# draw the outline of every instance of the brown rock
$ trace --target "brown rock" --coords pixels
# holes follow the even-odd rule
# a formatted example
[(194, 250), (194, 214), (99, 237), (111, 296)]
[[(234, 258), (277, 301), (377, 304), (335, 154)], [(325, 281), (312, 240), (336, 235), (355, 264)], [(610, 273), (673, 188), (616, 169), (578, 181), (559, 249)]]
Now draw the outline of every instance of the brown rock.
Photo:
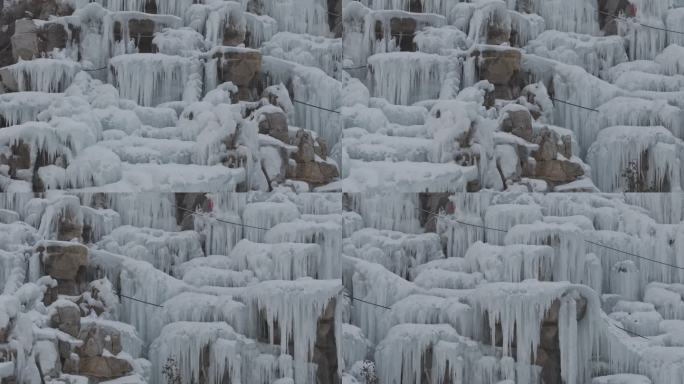
[(584, 169), (578, 164), (570, 161), (562, 160), (550, 160), (548, 161), (541, 161), (536, 163), (535, 172), (534, 177), (545, 180), (550, 183), (555, 185), (568, 183), (575, 180), (584, 174)]
[[(47, 22), (39, 29), (38, 34), (41, 52), (52, 52), (55, 48), (62, 49), (66, 47), (68, 42), (68, 33), (64, 26), (61, 23)], [(75, 28), (71, 24), (70, 27)]]
[(10, 327), (11, 323), (6, 327), (0, 327), (0, 344), (2, 343), (6, 343), (8, 340), (9, 333), (10, 331)]
[(11, 38), (12, 48), (12, 52), (15, 59), (29, 60), (35, 57), (40, 57), (38, 32), (38, 28), (31, 19), (22, 19), (15, 22), (15, 31)]
[(507, 116), (502, 122), (500, 127), (502, 131), (511, 133), (528, 141), (532, 141), (533, 133), (531, 114), (526, 110), (514, 110), (506, 112)]
[(551, 130), (546, 127), (543, 127), (535, 138), (534, 142), (539, 145), (539, 149), (533, 153), (535, 160), (540, 161), (546, 161), (553, 160), (557, 159), (557, 155), (559, 151), (559, 144), (558, 146), (559, 136), (555, 132)]
[(319, 136), (316, 140), (316, 144), (318, 145), (314, 147), (314, 149), (315, 153), (324, 160), (328, 159), (327, 158), (328, 153), (327, 144), (326, 140), (320, 137)]
[(497, 98), (512, 99), (518, 96), (520, 92), (520, 86), (521, 54), (519, 50), (510, 48), (511, 49), (491, 49), (473, 53), (475, 55), (480, 55), (479, 64), (479, 80), (487, 80), (495, 86), (495, 94)]
[[(154, 34), (158, 29), (154, 20), (141, 18), (139, 19), (130, 19), (128, 22), (129, 37), (134, 41), (140, 53), (152, 53), (156, 52), (156, 49), (152, 43), (152, 41)], [(120, 22), (115, 22), (113, 31), (115, 41), (121, 41), (123, 37)]]
[(289, 139), (287, 117), (283, 112), (270, 112), (262, 114), (263, 118), (259, 123), (259, 133), (266, 134), (271, 136), (285, 143), (289, 143)]
[(84, 341), (82, 346), (76, 348), (76, 353), (83, 358), (101, 356), (105, 350), (106, 350), (115, 355), (122, 351), (121, 341), (121, 337), (119, 332), (112, 328), (103, 327), (95, 323), (91, 323), (80, 331), (78, 338)]
[(318, 366), (317, 375), (317, 383), (322, 384), (333, 384), (338, 383), (340, 379), (337, 374), (338, 362), (335, 334), (334, 330), (335, 318), (334, 319), (336, 301), (332, 299), (327, 306), (323, 314), (318, 321), (313, 362)]
[(99, 379), (112, 379), (124, 376), (133, 370), (128, 361), (120, 359), (114, 356), (96, 356), (94, 357), (86, 357), (80, 359), (79, 368), (79, 373), (82, 375)]
[(81, 314), (79, 308), (75, 305), (59, 305), (56, 309), (56, 313), (50, 318), (51, 327), (56, 328), (74, 337), (79, 337)]
[(307, 131), (301, 128), (297, 133), (295, 137), (295, 141), (294, 145), (298, 146), (298, 150), (294, 158), (297, 163), (307, 163), (315, 161), (314, 141), (312, 135)]
[(221, 53), (216, 53), (213, 57), (219, 59), (217, 65), (217, 74), (218, 82), (221, 83), (230, 81), (238, 87), (238, 98), (241, 100), (248, 100), (252, 98), (253, 94), (252, 88), (256, 88), (257, 75), (261, 69), (261, 54), (258, 50), (245, 49), (240, 49), (231, 50)]
[(559, 148), (559, 152), (567, 159), (573, 158), (572, 157), (572, 137), (569, 135), (565, 135), (561, 137), (562, 144)]
[(69, 354), (67, 357), (61, 357), (64, 359), (62, 365), (62, 369), (64, 373), (69, 374), (77, 375), (79, 374), (80, 366), (80, 362), (78, 358), (77, 360), (77, 356), (73, 356)]
[(41, 259), (44, 271), (52, 277), (57, 279), (66, 280), (75, 280), (78, 275), (79, 269), (87, 267), (88, 261), (88, 248), (81, 244), (75, 243), (61, 243), (53, 242), (46, 245), (40, 245), (36, 250), (41, 253)]

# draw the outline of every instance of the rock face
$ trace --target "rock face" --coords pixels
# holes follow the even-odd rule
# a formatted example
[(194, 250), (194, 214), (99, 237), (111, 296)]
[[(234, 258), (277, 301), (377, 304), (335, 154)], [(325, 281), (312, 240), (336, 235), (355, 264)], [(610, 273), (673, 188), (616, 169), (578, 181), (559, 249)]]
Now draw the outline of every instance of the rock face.
[[(34, 24), (29, 20), (20, 20), (24, 18), (47, 20), (51, 15), (58, 16), (63, 16), (72, 14), (73, 10), (67, 2), (55, 0), (25, 0), (21, 1), (14, 1), (10, 4), (5, 4), (0, 13), (0, 48), (0, 67), (13, 64), (18, 56), (8, 54), (12, 48), (16, 30), (15, 22), (19, 22), (25, 25), (21, 28), (26, 28), (28, 23)], [(53, 36), (48, 33), (44, 37), (51, 41), (59, 36), (57, 35)], [(28, 43), (38, 36), (26, 35)], [(27, 45), (27, 47), (40, 47), (40, 39), (35, 46)], [(54, 33), (56, 31), (50, 28), (50, 32)], [(23, 43), (17, 46), (23, 48)]]
[(257, 50), (242, 48), (237, 48), (234, 50), (228, 50), (221, 53), (216, 53), (213, 57), (218, 59), (217, 68), (217, 75), (218, 83), (221, 83), (230, 81), (238, 87), (238, 100), (251, 100), (256, 98), (257, 94), (256, 92), (257, 76), (261, 69), (261, 53)]
[(389, 28), (392, 38), (396, 40), (401, 51), (415, 51), (416, 47), (413, 41), (417, 27), (416, 19), (395, 17), (390, 19), (390, 26), (384, 25), (380, 20), (376, 21), (374, 29), (375, 31), (375, 36), (377, 40), (381, 40), (386, 33), (386, 29)]
[(67, 280), (75, 280), (78, 275), (78, 269), (87, 267), (88, 261), (88, 250), (84, 245), (75, 243), (71, 244), (67, 243), (51, 243), (46, 246), (42, 245), (37, 248), (37, 252), (41, 253), (41, 259), (45, 272), (52, 277), (56, 279)]
[[(563, 384), (560, 374), (561, 370), (561, 360), (558, 324), (559, 320), (560, 300), (556, 299), (552, 304), (542, 322), (540, 330), (540, 342), (537, 349), (536, 358), (534, 364), (541, 367), (541, 382), (545, 384)], [(585, 316), (588, 304), (586, 298), (580, 296), (576, 299), (577, 321), (582, 320)], [(495, 344), (502, 347), (503, 341), (503, 335), (501, 325), (497, 321), (495, 333)], [(483, 339), (489, 342), (490, 338), (490, 329), (486, 318), (483, 327), (484, 332)], [(513, 338), (512, 352), (514, 357), (516, 348), (515, 342), (515, 338)]]
[(476, 51), (471, 55), (479, 56), (479, 80), (487, 80), (495, 86), (494, 94), (496, 98), (509, 99), (513, 99), (519, 96), (522, 82), (520, 77), (521, 69), (521, 54), (519, 50), (510, 48), (504, 49), (500, 47), (495, 49), (484, 49), (480, 51)]
[(102, 380), (118, 378), (124, 376), (132, 371), (132, 367), (128, 361), (112, 356), (96, 356), (94, 357), (89, 357), (81, 358), (79, 364), (79, 374), (85, 376)]
[(262, 114), (263, 118), (259, 123), (259, 133), (269, 135), (285, 143), (289, 143), (287, 116), (282, 112), (266, 112)]
[(58, 281), (57, 290), (58, 294), (73, 295), (77, 295), (81, 293), (81, 287), (85, 285), (84, 277), (88, 262), (88, 249), (84, 245), (76, 243), (58, 242), (51, 242), (37, 246), (36, 250), (40, 255), (41, 264), (44, 272)]
[(83, 345), (76, 348), (76, 353), (83, 358), (85, 358), (101, 356), (105, 350), (115, 355), (122, 351), (121, 338), (120, 334), (115, 330), (99, 326), (94, 323), (92, 323), (82, 329), (78, 335), (79, 339), (83, 340)]
[(550, 161), (537, 162), (534, 171), (533, 177), (545, 180), (552, 185), (559, 185), (568, 183), (574, 181), (584, 174), (584, 171), (581, 165), (567, 160), (548, 160)]
[[(139, 18), (141, 19), (130, 19), (128, 22), (128, 29), (130, 38), (133, 40), (140, 53), (152, 53), (156, 52), (156, 48), (152, 43), (153, 37), (158, 27), (155, 26), (156, 22), (149, 19)], [(115, 41), (120, 41), (123, 39), (121, 23), (117, 21), (114, 24), (113, 32)]]
[(317, 376), (317, 384), (335, 384), (339, 383), (340, 379), (337, 373), (338, 370), (337, 351), (335, 335), (335, 320), (334, 316), (336, 303), (333, 299), (328, 305), (325, 311), (318, 321), (316, 342), (315, 342), (313, 362), (318, 365)]
[[(561, 359), (559, 339), (558, 320), (560, 305), (560, 300), (555, 300), (543, 321), (540, 333), (540, 343), (537, 352), (537, 356), (535, 364), (542, 368), (541, 375), (543, 384), (563, 384), (560, 374), (561, 370)], [(577, 312), (577, 321), (581, 320), (586, 313), (587, 305), (587, 300), (582, 297), (576, 300)]]
[(304, 181), (314, 185), (322, 185), (330, 182), (339, 176), (337, 166), (333, 163), (328, 162), (320, 158), (324, 156), (318, 157), (315, 148), (315, 141), (308, 131), (301, 129), (296, 136), (294, 145), (296, 145), (298, 149), (294, 157), (296, 163), (296, 167), (288, 172), (288, 177)]
[(503, 120), (501, 124), (501, 130), (505, 132), (511, 133), (528, 141), (532, 141), (533, 134), (532, 121), (532, 117), (528, 110), (516, 110), (512, 111), (507, 111), (507, 116)]
[(56, 328), (74, 337), (78, 337), (81, 329), (80, 325), (81, 315), (79, 307), (72, 303), (69, 305), (60, 305), (63, 300), (52, 305), (57, 307), (53, 315), (50, 320), (51, 324), (51, 327)]

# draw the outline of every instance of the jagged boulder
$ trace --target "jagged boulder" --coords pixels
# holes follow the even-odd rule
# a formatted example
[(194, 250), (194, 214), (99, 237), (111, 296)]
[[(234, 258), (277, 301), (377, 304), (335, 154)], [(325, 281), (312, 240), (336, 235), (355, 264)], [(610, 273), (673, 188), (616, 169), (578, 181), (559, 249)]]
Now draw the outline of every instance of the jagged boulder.
[(314, 349), (314, 353), (313, 362), (318, 366), (317, 375), (317, 383), (322, 384), (335, 384), (339, 382), (339, 378), (337, 374), (338, 369), (338, 360), (335, 333), (335, 300), (331, 300), (321, 317), (319, 318)]
[(534, 178), (542, 179), (555, 186), (556, 185), (565, 184), (574, 181), (584, 174), (584, 170), (580, 164), (566, 160), (550, 160), (537, 162), (534, 168)]
[(548, 161), (557, 159), (559, 151), (559, 137), (556, 133), (545, 127), (543, 127), (533, 141), (540, 147), (532, 154), (537, 161)]
[(339, 176), (339, 172), (334, 162), (324, 160), (316, 154), (315, 142), (312, 136), (308, 131), (301, 129), (296, 136), (294, 145), (296, 145), (298, 149), (294, 155), (296, 166), (288, 171), (288, 177), (294, 179), (304, 181), (310, 184), (317, 185), (321, 185), (329, 183)]
[(505, 116), (501, 122), (500, 129), (504, 132), (511, 133), (528, 141), (532, 141), (533, 136), (532, 117), (529, 111), (524, 108), (518, 108), (520, 109), (510, 110), (505, 112)]
[(273, 111), (275, 112), (265, 112), (261, 114), (262, 118), (259, 122), (259, 133), (269, 135), (285, 143), (289, 143), (287, 116), (282, 112)]
[(51, 305), (52, 315), (50, 318), (50, 325), (52, 328), (56, 328), (74, 337), (78, 337), (81, 330), (80, 324), (81, 316), (80, 310), (75, 303), (65, 300), (59, 300)]
[(261, 69), (262, 54), (257, 50), (246, 48), (224, 48), (223, 50), (214, 54), (213, 58), (217, 59), (217, 77), (218, 83), (231, 82), (238, 87), (238, 100), (249, 100), (255, 98), (256, 94), (256, 86), (258, 75)]
[(105, 350), (115, 355), (122, 351), (121, 336), (119, 332), (112, 328), (99, 326), (97, 323), (90, 323), (81, 329), (78, 338), (83, 341), (83, 345), (75, 349), (76, 353), (82, 358), (102, 356)]
[(35, 250), (40, 253), (43, 270), (52, 277), (58, 280), (76, 280), (80, 270), (86, 268), (88, 264), (88, 248), (81, 244), (76, 243), (56, 242), (46, 242), (39, 245)]
[(512, 99), (517, 98), (520, 93), (521, 88), (521, 53), (518, 49), (510, 48), (501, 48), (498, 47), (490, 49), (486, 48), (473, 52), (472, 55), (479, 56), (479, 80), (487, 80), (495, 86), (494, 94), (497, 98), (506, 99)]
[(128, 361), (111, 355), (99, 356), (81, 358), (79, 362), (79, 371), (80, 375), (103, 380), (108, 379), (115, 379), (126, 375), (132, 371), (132, 366)]

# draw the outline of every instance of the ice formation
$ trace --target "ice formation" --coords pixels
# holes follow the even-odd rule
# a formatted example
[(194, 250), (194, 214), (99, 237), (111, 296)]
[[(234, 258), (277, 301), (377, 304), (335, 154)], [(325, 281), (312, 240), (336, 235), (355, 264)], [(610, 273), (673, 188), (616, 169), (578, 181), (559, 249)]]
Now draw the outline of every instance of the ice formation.
[[(355, 202), (346, 207), (354, 224), (345, 231), (343, 282), (351, 303), (347, 338), (343, 339), (350, 349), (345, 362), (346, 375), (362, 383), (371, 368), (380, 383), (470, 382), (477, 383), (561, 383), (671, 383), (680, 381), (682, 320), (684, 316), (681, 277), (676, 269), (681, 231), (682, 194), (568, 194), (504, 193), (455, 194), (446, 200), (441, 194), (406, 194), (404, 205), (415, 204), (420, 209), (438, 210), (440, 225), (421, 220), (418, 227), (403, 232), (371, 228), (371, 216), (380, 214), (363, 206), (393, 194), (349, 196)], [(448, 251), (429, 259), (405, 259), (404, 263), (413, 265), (407, 273), (390, 259), (399, 256), (397, 240), (426, 235), (439, 234), (441, 247)], [(384, 227), (391, 226), (391, 219), (400, 223), (405, 219), (387, 210)], [(367, 342), (374, 354), (367, 355)]]
[(252, 207), (287, 205), (295, 214), (280, 216), (280, 223), (306, 221), (321, 226), (341, 223), (340, 200), (317, 194), (296, 195), (286, 189), (268, 194), (76, 194), (50, 192), (43, 198), (30, 195), (4, 200), (0, 206), (0, 288), (0, 349), (11, 348), (13, 358), (3, 361), (0, 376), (21, 382), (41, 381), (35, 361), (39, 361), (44, 379), (56, 382), (87, 382), (91, 377), (105, 382), (166, 383), (171, 373), (184, 382), (222, 383), (226, 381), (271, 384), (275, 382), (310, 383), (318, 379), (333, 383), (342, 368), (342, 319), (345, 308), (340, 278), (318, 279), (328, 271), (326, 265), (339, 264), (339, 254), (329, 247), (324, 250), (313, 238), (299, 238), (300, 243), (249, 241), (240, 230), (235, 248), (224, 247), (224, 254), (206, 254), (209, 239), (194, 230), (193, 219), (209, 214), (199, 208), (208, 206), (213, 215), (232, 208), (240, 220), (231, 225), (240, 227)]
[[(422, 177), (445, 180), (437, 165), (430, 165), (433, 173), (427, 174), (427, 164), (450, 159), (461, 165), (478, 165), (479, 176), (466, 182), (469, 191), (484, 190), (583, 192), (616, 190), (600, 170), (593, 172), (598, 163), (589, 151), (603, 129), (616, 126), (649, 127), (664, 126), (681, 140), (682, 95), (680, 26), (682, 18), (681, 5), (668, 1), (640, 1), (605, 4), (587, 0), (519, 1), (487, 0), (464, 2), (385, 0), (368, 0), (344, 4), (343, 18), (345, 28), (343, 89), (345, 104), (341, 110), (344, 123), (342, 136), (343, 190), (352, 193), (374, 191), (389, 186), (409, 193), (459, 191), (436, 183), (425, 183)], [(460, 137), (430, 135), (432, 130), (420, 107), (431, 110), (450, 99), (477, 103), (478, 121)], [(627, 166), (614, 160), (600, 161), (601, 166), (614, 167), (619, 183), (626, 183)], [(671, 169), (682, 156), (678, 145), (657, 159)], [(681, 187), (670, 181), (654, 185), (647, 190), (675, 192)], [(439, 160), (429, 157), (430, 140), (437, 146), (446, 145)], [(415, 175), (412, 186), (393, 167), (408, 169)], [(650, 179), (654, 170), (635, 170), (637, 178)], [(532, 131), (518, 129), (525, 126), (523, 112), (531, 115)], [(439, 114), (458, 110), (457, 106), (442, 104)], [(558, 144), (551, 147), (544, 145), (546, 140), (556, 140)], [(627, 191), (639, 191), (634, 184)], [(457, 180), (448, 181), (457, 188)]]
[[(49, 189), (80, 189), (108, 192), (160, 191), (192, 192), (268, 190), (290, 182), (291, 189), (308, 190), (333, 184), (328, 188), (335, 191), (341, 159), (331, 155), (341, 132), (336, 103), (340, 92), (339, 78), (342, 44), (335, 11), (319, 0), (279, 2), (271, 0), (250, 5), (247, 1), (136, 1), (102, 0), (95, 2), (68, 0), (23, 19), (9, 29), (9, 61), (0, 68), (0, 126), (10, 128), (2, 145), (2, 192), (20, 189), (28, 182), (38, 191)], [(60, 141), (75, 129), (92, 131), (81, 139), (65, 140), (72, 153), (56, 152), (56, 138), (25, 141), (38, 130), (50, 131), (44, 124), (59, 128)], [(48, 155), (29, 165), (14, 161), (26, 147), (34, 154), (46, 149)], [(86, 140), (84, 149), (99, 144), (82, 155), (72, 145)], [(101, 163), (112, 163), (112, 167), (99, 166), (90, 154), (102, 153)], [(304, 153), (310, 144), (317, 148), (313, 158)], [(295, 137), (298, 131), (308, 134), (306, 141)], [(11, 16), (17, 3), (5, 4)], [(290, 7), (302, 7), (305, 12), (292, 12)], [(176, 169), (181, 178), (174, 177), (170, 169)]]

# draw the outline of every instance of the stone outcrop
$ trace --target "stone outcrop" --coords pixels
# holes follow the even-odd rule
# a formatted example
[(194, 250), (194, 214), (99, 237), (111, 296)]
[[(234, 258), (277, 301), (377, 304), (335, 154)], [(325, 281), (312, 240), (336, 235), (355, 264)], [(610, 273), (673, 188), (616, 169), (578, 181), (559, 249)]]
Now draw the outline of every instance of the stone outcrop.
[(111, 328), (102, 327), (95, 323), (91, 323), (81, 329), (78, 338), (83, 341), (83, 345), (75, 349), (76, 353), (83, 358), (102, 356), (105, 350), (115, 355), (122, 351), (121, 336), (119, 332)]
[(106, 380), (118, 378), (126, 375), (132, 371), (132, 367), (128, 361), (114, 356), (106, 355), (108, 356), (82, 357), (78, 363), (78, 372), (80, 375), (102, 380)]
[(259, 133), (269, 135), (285, 143), (289, 143), (289, 138), (287, 116), (282, 112), (265, 112), (261, 114), (262, 118), (259, 124)]
[(318, 321), (315, 345), (314, 346), (313, 363), (317, 364), (317, 384), (338, 384), (340, 379), (337, 373), (338, 369), (338, 361), (335, 334), (335, 300), (331, 300), (328, 304), (324, 312)]
[(532, 117), (529, 111), (520, 109), (518, 110), (506, 111), (506, 117), (502, 120), (500, 128), (504, 132), (511, 133), (527, 141), (532, 141), (533, 136)]
[(43, 271), (58, 281), (57, 290), (58, 294), (73, 295), (79, 295), (85, 283), (84, 277), (88, 262), (88, 249), (83, 245), (78, 243), (56, 242), (47, 242), (39, 245), (36, 250), (39, 254)]
[(74, 337), (78, 337), (81, 330), (80, 322), (81, 316), (80, 310), (75, 303), (64, 300), (60, 300), (51, 305), (54, 307), (54, 312), (50, 320), (50, 326), (66, 333)]
[(518, 97), (522, 88), (521, 69), (521, 60), (522, 56), (520, 51), (514, 48), (486, 47), (480, 49), (473, 52), (472, 55), (478, 57), (479, 63), (479, 80), (487, 80), (495, 86), (494, 94), (496, 98), (505, 99), (514, 99)]
[[(12, 54), (13, 42), (17, 32), (15, 24), (17, 22), (24, 24), (21, 28), (26, 28), (28, 23), (34, 24), (31, 20), (21, 20), (25, 18), (46, 20), (51, 16), (63, 16), (72, 14), (73, 10), (67, 2), (55, 0), (23, 0), (21, 1), (13, 1), (12, 4), (5, 4), (0, 13), (0, 52), (0, 67), (13, 64), (18, 56)], [(36, 48), (39, 53), (41, 45), (40, 34), (47, 45), (59, 40), (60, 33), (56, 31), (53, 27), (41, 28), (47, 33), (43, 33), (38, 29), (35, 36), (27, 35), (28, 43), (36, 42), (36, 45), (27, 45), (26, 47)], [(24, 46), (23, 43), (17, 47), (23, 50)], [(46, 23), (47, 26), (53, 23)], [(54, 36), (50, 33), (56, 33)]]
[(214, 54), (213, 58), (217, 59), (217, 80), (219, 84), (225, 82), (231, 82), (238, 87), (238, 100), (251, 100), (257, 98), (256, 88), (258, 76), (261, 69), (261, 53), (257, 50), (245, 48), (240, 48), (228, 49), (224, 48), (223, 52), (218, 52)]
[(294, 156), (296, 166), (292, 169), (288, 170), (288, 177), (294, 179), (304, 181), (315, 186), (329, 183), (340, 175), (336, 165), (332, 162), (325, 161), (327, 154), (320, 151), (320, 148), (326, 147), (318, 145), (318, 153), (315, 148), (317, 143), (313, 138), (311, 133), (301, 128), (296, 135), (294, 144), (298, 149)]

